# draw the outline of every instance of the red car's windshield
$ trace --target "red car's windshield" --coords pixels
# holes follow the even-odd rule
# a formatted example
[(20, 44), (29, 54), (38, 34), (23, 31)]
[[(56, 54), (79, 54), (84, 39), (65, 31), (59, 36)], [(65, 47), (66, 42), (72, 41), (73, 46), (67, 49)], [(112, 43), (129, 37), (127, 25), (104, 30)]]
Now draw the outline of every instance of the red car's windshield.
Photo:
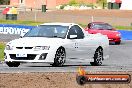
[(112, 26), (108, 24), (93, 24), (91, 27), (91, 29), (101, 29), (108, 30), (112, 30)]

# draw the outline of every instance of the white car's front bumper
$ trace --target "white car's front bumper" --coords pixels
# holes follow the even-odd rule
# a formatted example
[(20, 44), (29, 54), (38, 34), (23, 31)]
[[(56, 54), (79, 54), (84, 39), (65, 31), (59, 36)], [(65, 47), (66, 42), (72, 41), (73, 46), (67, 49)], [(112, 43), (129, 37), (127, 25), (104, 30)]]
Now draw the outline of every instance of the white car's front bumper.
[[(54, 62), (55, 52), (47, 50), (34, 51), (32, 50), (7, 50), (3, 51), (5, 52), (5, 62), (40, 62), (53, 63)], [(17, 54), (22, 55), (22, 58), (21, 56), (19, 57), (18, 58)]]

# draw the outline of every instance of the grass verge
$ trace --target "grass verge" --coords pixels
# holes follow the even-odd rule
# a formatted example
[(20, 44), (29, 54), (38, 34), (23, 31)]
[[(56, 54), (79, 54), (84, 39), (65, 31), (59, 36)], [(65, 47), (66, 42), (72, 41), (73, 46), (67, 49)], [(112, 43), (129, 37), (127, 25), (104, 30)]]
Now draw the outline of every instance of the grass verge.
[(35, 26), (41, 24), (43, 23), (41, 22), (37, 22), (31, 21), (27, 21), (15, 20), (11, 21), (13, 20), (0, 20), (0, 24), (17, 24), (24, 25)]
[(121, 29), (124, 30), (132, 30), (132, 26), (112, 26), (115, 28), (121, 30)]
[(4, 60), (4, 52), (5, 44), (1, 42), (0, 43), (0, 61)]
[[(45, 22), (41, 22), (27, 21), (15, 20), (11, 21), (13, 20), (0, 20), (0, 24), (17, 24), (24, 25), (35, 26), (43, 23)], [(120, 30), (120, 29), (127, 30), (132, 30), (132, 26), (123, 26), (113, 25), (113, 27)], [(86, 24), (85, 24), (77, 23), (84, 28), (88, 25)]]

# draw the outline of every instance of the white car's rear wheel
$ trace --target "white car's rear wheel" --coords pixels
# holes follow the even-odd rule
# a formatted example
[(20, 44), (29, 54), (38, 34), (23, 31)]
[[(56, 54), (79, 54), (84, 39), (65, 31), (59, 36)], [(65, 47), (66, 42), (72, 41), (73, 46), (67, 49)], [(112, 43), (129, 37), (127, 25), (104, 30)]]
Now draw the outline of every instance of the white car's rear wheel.
[(54, 64), (53, 62), (52, 66), (63, 66), (63, 65), (65, 62), (66, 56), (65, 49), (61, 47), (58, 49), (57, 49), (54, 60)]
[(20, 62), (6, 62), (6, 64), (10, 67), (18, 67), (20, 64)]
[(91, 62), (91, 65), (95, 66), (99, 66), (102, 65), (103, 56), (103, 52), (102, 48), (98, 48), (95, 52), (94, 57), (94, 62)]

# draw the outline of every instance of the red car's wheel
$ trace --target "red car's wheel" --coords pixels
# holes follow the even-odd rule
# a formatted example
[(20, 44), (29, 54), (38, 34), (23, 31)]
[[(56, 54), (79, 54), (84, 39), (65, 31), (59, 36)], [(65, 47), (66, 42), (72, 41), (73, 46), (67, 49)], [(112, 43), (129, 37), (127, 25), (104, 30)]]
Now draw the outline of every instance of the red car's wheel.
[(118, 45), (122, 42), (115, 42), (116, 45)]

